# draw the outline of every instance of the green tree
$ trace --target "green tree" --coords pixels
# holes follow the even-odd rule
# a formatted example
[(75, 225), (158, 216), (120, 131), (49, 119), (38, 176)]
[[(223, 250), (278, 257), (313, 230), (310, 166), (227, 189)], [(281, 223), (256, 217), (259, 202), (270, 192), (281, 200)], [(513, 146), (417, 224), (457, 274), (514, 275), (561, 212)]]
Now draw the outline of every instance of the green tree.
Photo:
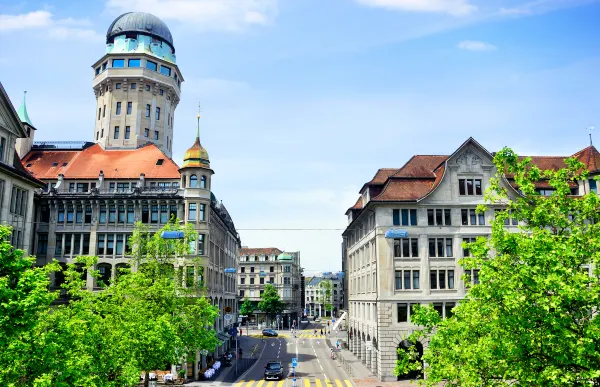
[[(319, 283), (319, 303), (322, 304), (326, 312), (330, 312), (330, 316), (333, 309), (332, 299), (333, 293), (333, 285), (331, 280), (326, 279)], [(327, 313), (324, 314), (327, 316)]]
[(258, 304), (258, 309), (263, 312), (267, 314), (267, 316), (272, 318), (276, 315), (280, 313), (284, 310), (285, 305), (282, 301), (275, 287), (271, 284), (267, 284), (263, 293), (261, 300)]
[[(443, 381), (459, 386), (499, 386), (510, 385), (545, 386), (600, 386), (600, 290), (598, 262), (600, 255), (600, 198), (593, 192), (577, 198), (571, 196), (571, 189), (580, 181), (588, 181), (589, 175), (583, 164), (573, 159), (565, 160), (565, 168), (555, 171), (543, 171), (532, 164), (529, 158), (521, 159), (511, 150), (505, 148), (495, 156), (494, 161), (498, 171), (506, 172), (493, 178), (485, 198), (491, 206), (501, 205), (506, 209), (497, 213), (490, 238), (478, 238), (476, 242), (467, 245), (472, 257), (463, 259), (461, 263), (466, 270), (479, 268), (480, 284), (471, 286), (465, 299), (454, 310), (454, 316), (442, 320), (431, 307), (415, 307), (410, 321), (424, 327), (407, 338), (413, 342), (431, 339), (422, 359), (428, 364), (426, 385), (433, 386)], [(399, 374), (422, 367), (413, 350), (399, 352), (400, 358), (395, 371)], [(512, 176), (521, 193), (510, 200), (505, 176)], [(535, 184), (541, 180), (554, 190), (551, 196), (541, 196), (535, 192)], [(519, 233), (504, 225), (512, 218), (519, 222)]]
[(55, 264), (47, 265), (41, 268), (34, 267), (35, 257), (24, 257), (24, 251), (13, 248), (10, 242), (12, 231), (11, 227), (0, 225), (0, 380), (9, 385), (16, 385), (20, 383), (27, 383), (27, 373), (32, 365), (29, 361), (29, 355), (35, 340), (34, 332), (40, 321), (40, 317), (46, 313), (50, 305), (57, 297), (57, 293), (48, 291), (50, 280), (49, 276), (51, 272), (59, 270), (59, 266)]
[(246, 297), (244, 301), (240, 307), (239, 314), (249, 316), (253, 314), (257, 307), (256, 302), (254, 302), (250, 300)]

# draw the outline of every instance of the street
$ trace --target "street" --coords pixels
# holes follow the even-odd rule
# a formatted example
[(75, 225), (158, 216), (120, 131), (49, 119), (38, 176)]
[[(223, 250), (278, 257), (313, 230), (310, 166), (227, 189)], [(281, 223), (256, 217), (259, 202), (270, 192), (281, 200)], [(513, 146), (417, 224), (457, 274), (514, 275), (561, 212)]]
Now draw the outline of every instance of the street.
[[(297, 332), (297, 338), (293, 337), (289, 331), (281, 331), (279, 337), (260, 339), (258, 334), (251, 334), (248, 339), (260, 343), (257, 351), (259, 359), (251, 368), (234, 383), (235, 387), (293, 387), (293, 379), (289, 377), (292, 367), (292, 358), (298, 358), (298, 366), (296, 370), (296, 387), (353, 387), (353, 382), (342, 367), (340, 362), (330, 358), (330, 349), (324, 336), (312, 334), (315, 328), (320, 333), (320, 329), (325, 329), (326, 324), (311, 323), (303, 330)], [(263, 377), (264, 367), (268, 360), (277, 360), (282, 362), (284, 375), (288, 377), (280, 381), (265, 381)]]

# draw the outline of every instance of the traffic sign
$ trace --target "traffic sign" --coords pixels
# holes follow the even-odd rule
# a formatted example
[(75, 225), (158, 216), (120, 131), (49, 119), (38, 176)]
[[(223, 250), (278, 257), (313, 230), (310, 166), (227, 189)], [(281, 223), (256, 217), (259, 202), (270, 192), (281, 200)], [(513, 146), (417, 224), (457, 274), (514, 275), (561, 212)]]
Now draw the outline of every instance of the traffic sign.
[(238, 323), (242, 323), (243, 319), (242, 317), (238, 317)]
[(225, 317), (225, 320), (229, 321), (234, 317), (230, 314), (225, 314), (224, 319)]
[(298, 358), (292, 358), (292, 367), (296, 367), (298, 366), (297, 359)]

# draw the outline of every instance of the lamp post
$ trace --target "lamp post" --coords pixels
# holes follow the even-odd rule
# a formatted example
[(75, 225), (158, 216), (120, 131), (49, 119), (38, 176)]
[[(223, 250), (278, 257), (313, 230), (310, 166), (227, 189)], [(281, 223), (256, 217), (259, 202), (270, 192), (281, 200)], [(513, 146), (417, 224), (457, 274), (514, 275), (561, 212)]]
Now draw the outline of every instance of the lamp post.
[[(236, 376), (238, 372), (238, 362), (239, 358), (238, 343), (237, 332), (235, 336), (236, 340), (235, 339), (236, 347)], [(223, 270), (225, 271), (223, 272), (231, 274), (236, 274), (235, 276), (235, 280), (236, 286), (238, 281), (237, 276), (237, 269), (235, 268), (227, 268)]]

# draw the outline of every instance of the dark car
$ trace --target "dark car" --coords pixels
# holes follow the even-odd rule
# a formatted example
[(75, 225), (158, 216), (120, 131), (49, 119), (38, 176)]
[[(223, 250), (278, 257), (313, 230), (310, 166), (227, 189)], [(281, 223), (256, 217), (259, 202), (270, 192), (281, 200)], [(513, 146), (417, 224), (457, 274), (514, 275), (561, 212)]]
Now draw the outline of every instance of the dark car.
[(269, 361), (265, 367), (264, 375), (264, 379), (266, 380), (271, 379), (275, 379), (279, 380), (283, 379), (283, 372), (282, 363), (279, 361)]
[(264, 336), (271, 337), (277, 337), (278, 335), (278, 334), (275, 330), (271, 329), (265, 329), (262, 331), (262, 335)]

